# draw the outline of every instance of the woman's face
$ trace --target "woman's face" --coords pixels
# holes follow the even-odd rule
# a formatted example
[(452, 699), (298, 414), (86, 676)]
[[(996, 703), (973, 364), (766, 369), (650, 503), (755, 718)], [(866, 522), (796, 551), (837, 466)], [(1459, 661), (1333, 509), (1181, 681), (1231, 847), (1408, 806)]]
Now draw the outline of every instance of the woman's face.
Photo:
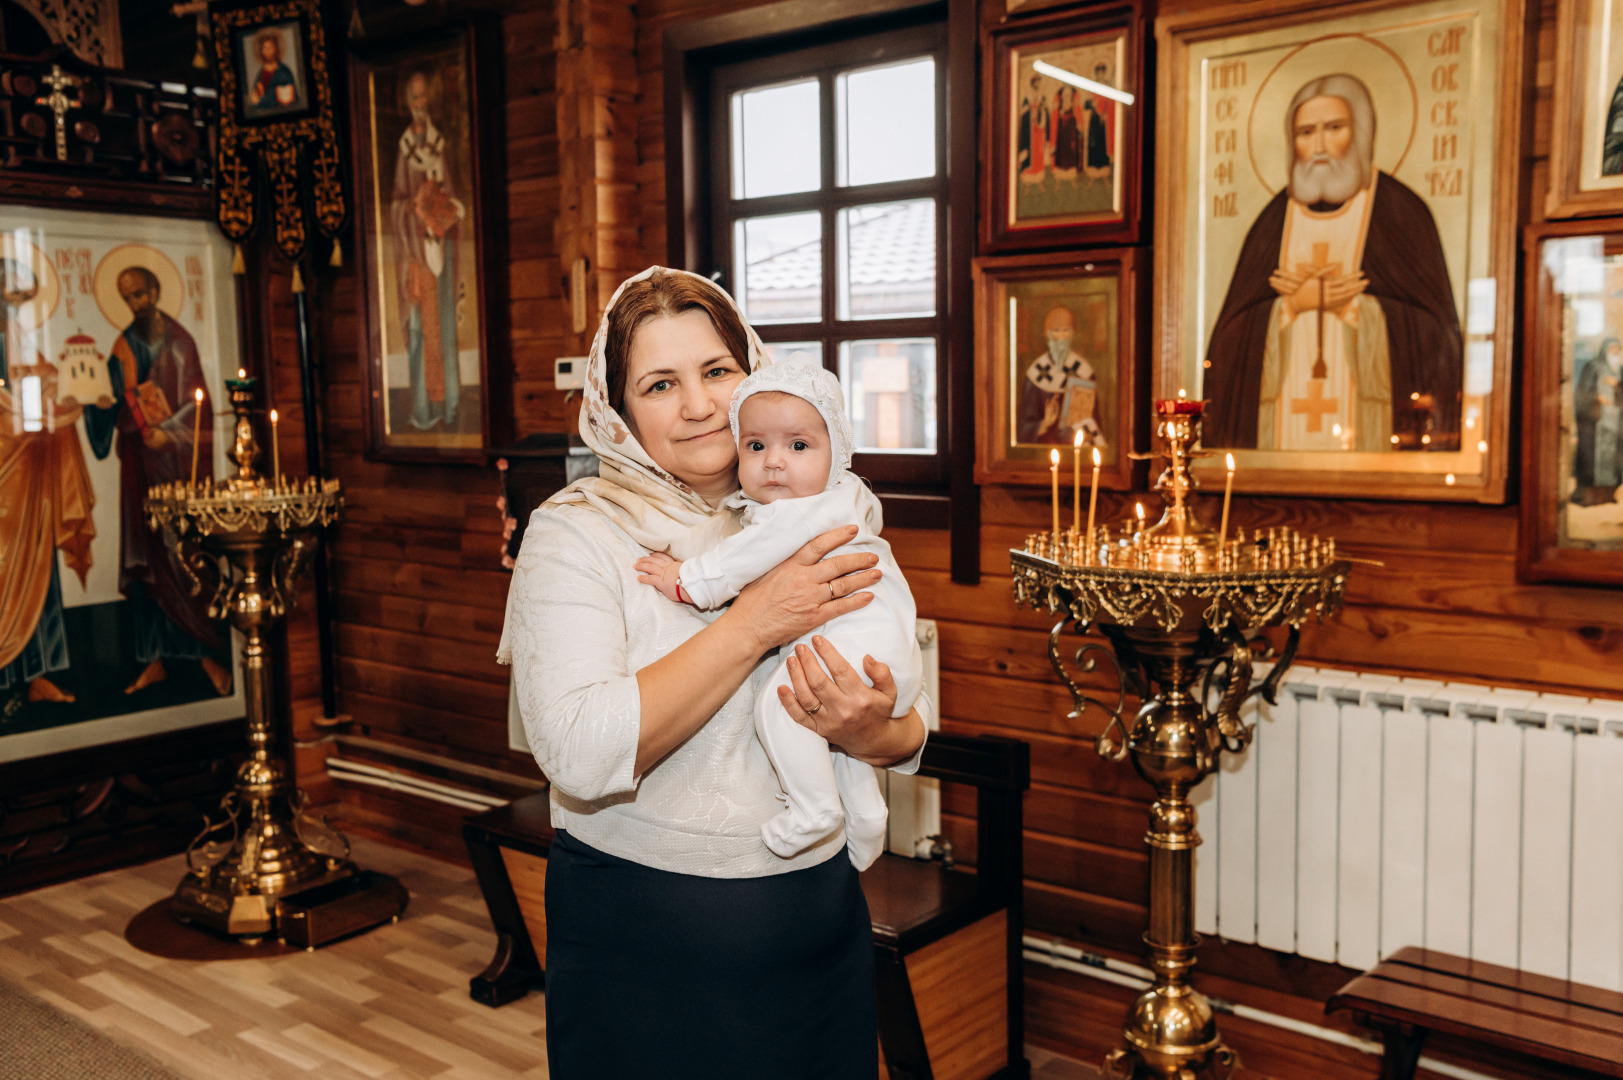
[(731, 355), (706, 312), (696, 309), (674, 316), (653, 316), (642, 323), (632, 335), (622, 413), (632, 432), (656, 464), (714, 502), (735, 487), (737, 449), (730, 432), (729, 411), (732, 393), (745, 374), (741, 363)]

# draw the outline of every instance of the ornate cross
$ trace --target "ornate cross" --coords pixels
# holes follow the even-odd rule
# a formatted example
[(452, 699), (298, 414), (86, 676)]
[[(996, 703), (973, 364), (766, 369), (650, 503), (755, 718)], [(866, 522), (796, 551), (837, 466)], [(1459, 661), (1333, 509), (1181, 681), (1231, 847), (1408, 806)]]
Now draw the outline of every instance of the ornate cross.
[(78, 86), (79, 80), (74, 76), (64, 74), (59, 65), (53, 65), (50, 74), (41, 78), (42, 82), (52, 88), (52, 94), (36, 99), (36, 104), (51, 109), (55, 117), (56, 155), (58, 161), (68, 161), (65, 119), (68, 109), (79, 108), (79, 102), (68, 97), (64, 92), (65, 88)]
[(1307, 432), (1312, 433), (1322, 433), (1324, 418), (1337, 412), (1339, 408), (1339, 398), (1324, 398), (1324, 381), (1320, 379), (1310, 380), (1306, 398), (1291, 399), (1291, 414), (1296, 415), (1305, 415), (1307, 419)]

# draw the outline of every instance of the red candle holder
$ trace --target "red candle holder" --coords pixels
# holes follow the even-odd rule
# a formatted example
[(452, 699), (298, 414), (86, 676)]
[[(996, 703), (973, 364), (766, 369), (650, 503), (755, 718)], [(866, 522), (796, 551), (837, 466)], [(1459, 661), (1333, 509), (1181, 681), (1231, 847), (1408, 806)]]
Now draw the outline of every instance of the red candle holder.
[(1203, 414), (1206, 402), (1202, 400), (1196, 400), (1184, 398), (1158, 400), (1154, 402), (1156, 415), (1162, 417), (1185, 415), (1199, 416)]

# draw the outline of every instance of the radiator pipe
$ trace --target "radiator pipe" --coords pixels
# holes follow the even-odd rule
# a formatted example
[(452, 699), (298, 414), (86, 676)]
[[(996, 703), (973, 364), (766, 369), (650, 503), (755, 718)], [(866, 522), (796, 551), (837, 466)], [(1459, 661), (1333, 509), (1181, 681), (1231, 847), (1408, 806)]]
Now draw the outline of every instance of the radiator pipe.
[(331, 758), (325, 764), (327, 774), (335, 780), (367, 784), (418, 796), (468, 810), (483, 811), (508, 804), (509, 800), (444, 785), (429, 780), (392, 770), (339, 758)]
[[(1024, 959), (1056, 969), (1086, 976), (1142, 992), (1154, 984), (1154, 974), (1148, 969), (1068, 945), (1058, 940), (1025, 935), (1022, 939)], [(1265, 1024), (1376, 1056), (1385, 1052), (1381, 1043), (1242, 1004), (1211, 998), (1210, 1003), (1214, 1011)], [(1418, 1067), (1457, 1080), (1498, 1080), (1492, 1076), (1422, 1055)]]

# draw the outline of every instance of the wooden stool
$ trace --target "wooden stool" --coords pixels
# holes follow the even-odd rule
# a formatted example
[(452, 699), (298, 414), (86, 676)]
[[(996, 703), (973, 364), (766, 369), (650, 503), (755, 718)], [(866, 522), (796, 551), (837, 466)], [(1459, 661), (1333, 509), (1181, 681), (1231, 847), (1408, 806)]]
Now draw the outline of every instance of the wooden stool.
[[(968, 737), (932, 732), (918, 774), (977, 788), (977, 871), (886, 854), (861, 877), (873, 921), (880, 1042), (891, 1080), (1016, 1080), (1030, 1073), (1023, 1054), (1022, 909), (1022, 794), (1029, 786), (1029, 747), (1025, 742), (991, 737)], [(471, 997), (494, 1008), (544, 987), (546, 859), (553, 833), (547, 796), (543, 792), (475, 816), (464, 824), (464, 838), (497, 935), (496, 953), (484, 972), (470, 980)]]

